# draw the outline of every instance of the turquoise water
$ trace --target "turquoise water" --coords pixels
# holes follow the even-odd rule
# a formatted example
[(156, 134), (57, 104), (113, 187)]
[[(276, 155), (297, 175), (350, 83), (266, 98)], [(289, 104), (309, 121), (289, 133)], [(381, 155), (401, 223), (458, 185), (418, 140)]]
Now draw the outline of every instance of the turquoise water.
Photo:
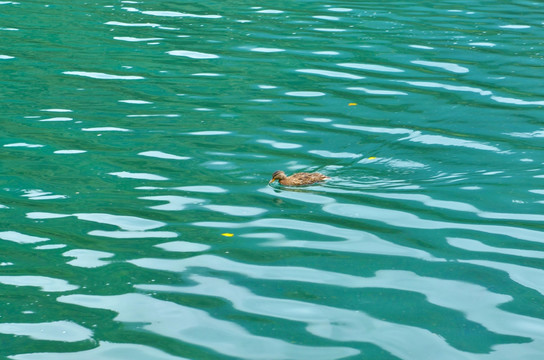
[[(49, 3), (0, 1), (0, 67), (2, 114), (0, 221), (0, 357), (12, 359), (374, 359), (541, 359), (544, 352), (544, 169), (542, 108), (544, 104), (543, 71), (544, 9), (542, 3), (522, 1), (365, 2), (311, 1), (262, 3), (248, 2), (77, 1), (55, 0)], [(273, 172), (281, 169), (288, 173), (319, 170), (332, 178), (325, 183), (296, 188), (267, 185)]]

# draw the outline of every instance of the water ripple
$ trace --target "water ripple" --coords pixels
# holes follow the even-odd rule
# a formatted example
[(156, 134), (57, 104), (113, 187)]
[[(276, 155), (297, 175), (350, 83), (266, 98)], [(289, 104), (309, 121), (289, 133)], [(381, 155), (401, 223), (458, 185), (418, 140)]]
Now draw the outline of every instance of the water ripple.
[(326, 95), (326, 94), (322, 92), (310, 91), (292, 91), (284, 93), (287, 94), (285, 95), (296, 97), (318, 97)]
[(201, 15), (195, 14), (185, 13), (170, 11), (142, 11), (142, 14), (155, 16), (170, 17), (181, 17), (200, 18), (215, 19), (220, 18), (223, 16), (217, 15)]
[(158, 175), (146, 173), (133, 173), (125, 171), (121, 171), (123, 172), (113, 172), (108, 174), (115, 176), (116, 176), (120, 178), (139, 179), (146, 180), (159, 181), (163, 181), (168, 180), (168, 178)]
[(334, 203), (322, 206), (325, 212), (350, 218), (355, 218), (378, 221), (397, 227), (408, 228), (426, 229), (430, 230), (435, 229), (462, 229), (471, 230), (483, 233), (509, 236), (515, 239), (544, 243), (544, 233), (540, 231), (532, 230), (519, 227), (498, 225), (490, 225), (478, 224), (478, 225), (439, 221), (424, 219), (410, 213), (389, 209), (380, 209), (364, 205)]
[(386, 72), (395, 73), (404, 72), (404, 70), (392, 67), (385, 66), (381, 65), (372, 64), (356, 63), (339, 63), (338, 66), (361, 70), (365, 70), (381, 72)]
[(0, 276), (0, 283), (5, 285), (22, 286), (39, 287), (42, 291), (47, 292), (66, 292), (74, 290), (79, 288), (79, 286), (72, 285), (68, 282), (64, 280), (43, 276), (32, 276), (28, 275), (14, 276), (9, 276)]
[(105, 23), (107, 25), (115, 26), (132, 27), (160, 27), (160, 24), (150, 23), (129, 23), (114, 21), (110, 21)]
[[(235, 309), (248, 313), (278, 318), (305, 323), (308, 332), (317, 336), (337, 341), (356, 341), (373, 343), (400, 358), (428, 358), (427, 354), (428, 348), (423, 349), (418, 345), (421, 339), (432, 348), (433, 353), (440, 352), (441, 357), (450, 359), (468, 359), (473, 358), (469, 353), (455, 349), (442, 338), (424, 329), (388, 322), (373, 318), (360, 311), (354, 311), (293, 300), (272, 298), (256, 295), (244, 288), (220, 279), (194, 275), (190, 278), (197, 284), (184, 287), (153, 285), (136, 285), (140, 289), (150, 291), (163, 291), (171, 293), (182, 293), (225, 298)], [(375, 278), (369, 278), (364, 287), (388, 287), (421, 292), (428, 296), (429, 301), (438, 305), (448, 307), (452, 306), (462, 311), (466, 310), (467, 317), (477, 320), (484, 320), (486, 324), (498, 330), (507, 330), (500, 323), (488, 324), (487, 317), (482, 314), (481, 310), (495, 309), (496, 316), (506, 314), (495, 307), (499, 304), (511, 299), (507, 296), (490, 293), (486, 289), (458, 282), (421, 277), (409, 272), (382, 271), (377, 273)], [(473, 306), (473, 296), (477, 293), (481, 301), (477, 309)], [(461, 294), (449, 289), (465, 289)], [(538, 327), (542, 328), (542, 323), (534, 323)], [(536, 331), (529, 331), (529, 335), (535, 335)], [(460, 309), (458, 304), (465, 304)]]
[(413, 60), (415, 61), (411, 61), (411, 63), (424, 66), (440, 68), (454, 73), (468, 73), (469, 69), (465, 67), (460, 66), (456, 64), (451, 63), (439, 62), (429, 61), (417, 60)]
[(126, 294), (113, 296), (75, 295), (62, 296), (57, 299), (59, 302), (91, 308), (106, 309), (117, 313), (116, 321), (127, 323), (145, 323), (141, 328), (152, 333), (209, 348), (219, 353), (241, 359), (280, 359), (307, 358), (328, 360), (338, 359), (359, 354), (358, 350), (345, 347), (333, 347), (305, 346), (293, 344), (278, 339), (251, 334), (246, 330), (238, 325), (228, 321), (216, 319), (204, 311), (196, 308), (185, 306), (168, 301), (160, 300), (140, 294)]
[(367, 126), (363, 126), (339, 124), (332, 125), (337, 128), (347, 129), (373, 133), (382, 133), (396, 135), (408, 135), (397, 140), (402, 141), (409, 140), (407, 141), (422, 143), (428, 145), (435, 145), (448, 146), (463, 147), (480, 150), (499, 152), (499, 148), (472, 140), (458, 139), (441, 135), (436, 135), (424, 134), (420, 131), (414, 131), (409, 129), (395, 128), (386, 128)]
[(218, 55), (200, 52), (195, 51), (183, 50), (174, 50), (172, 51), (168, 51), (167, 53), (171, 55), (176, 56), (187, 57), (193, 59), (215, 59), (220, 57)]
[(483, 96), (487, 96), (492, 95), (491, 91), (481, 89), (468, 86), (443, 84), (435, 82), (421, 81), (416, 81), (396, 80), (399, 82), (407, 83), (407, 84), (418, 87), (435, 88), (441, 88), (446, 90), (462, 92), (468, 92), (475, 93), (479, 94)]
[(98, 347), (90, 350), (78, 351), (67, 353), (63, 352), (55, 353), (37, 353), (23, 354), (10, 356), (9, 359), (20, 360), (41, 360), (45, 359), (72, 360), (76, 357), (77, 359), (84, 360), (109, 359), (114, 360), (121, 360), (129, 358), (136, 359), (140, 358), (154, 360), (183, 360), (187, 359), (177, 356), (173, 356), (152, 347), (136, 344), (123, 344), (101, 341)]
[(138, 155), (156, 158), (162, 159), (179, 160), (186, 160), (191, 159), (191, 157), (174, 155), (160, 151), (144, 151), (146, 152), (142, 152), (138, 153)]
[(525, 250), (513, 248), (496, 247), (488, 245), (476, 240), (463, 238), (448, 237), (447, 240), (450, 245), (466, 250), (474, 252), (493, 253), (504, 254), (504, 255), (524, 257), (525, 258), (529, 258), (544, 259), (544, 251), (529, 250)]
[(101, 259), (112, 257), (116, 254), (106, 252), (84, 249), (74, 249), (63, 253), (63, 256), (76, 258), (66, 263), (73, 266), (88, 268), (94, 268), (106, 265), (110, 263), (109, 261), (105, 261)]
[(135, 80), (146, 79), (141, 76), (127, 75), (118, 75), (102, 73), (97, 72), (75, 71), (64, 71), (63, 73), (67, 75), (72, 75), (93, 78), (93, 79), (110, 80)]
[(0, 239), (10, 241), (16, 242), (22, 244), (34, 243), (39, 242), (49, 241), (51, 239), (27, 235), (14, 231), (3, 231), (1, 232), (0, 233)]
[(364, 77), (358, 76), (356, 75), (343, 72), (332, 71), (316, 69), (299, 69), (295, 71), (302, 73), (319, 75), (329, 77), (338, 78), (353, 79), (355, 80), (364, 79)]
[[(395, 4), (384, 2), (296, 2), (241, 4), (233, 2), (147, 2), (124, 0), (96, 5), (0, 1), (3, 17), (0, 32), (9, 49), (0, 51), (4, 105), (2, 154), (0, 286), (4, 311), (0, 316), (1, 358), (30, 360), (53, 359), (361, 359), (541, 359), (544, 347), (543, 282), (544, 237), (542, 207), (544, 203), (541, 107), (544, 103), (541, 84), (543, 23), (539, 4), (527, 2)], [(270, 174), (276, 169), (326, 173), (329, 181), (302, 187), (269, 186)]]
[(27, 336), (32, 339), (46, 341), (76, 342), (81, 341), (90, 340), (93, 334), (92, 331), (79, 325), (69, 321), (54, 321), (56, 322), (36, 323), (29, 324), (21, 323), (4, 323), (0, 324), (0, 333), (6, 334), (10, 334), (18, 336)]

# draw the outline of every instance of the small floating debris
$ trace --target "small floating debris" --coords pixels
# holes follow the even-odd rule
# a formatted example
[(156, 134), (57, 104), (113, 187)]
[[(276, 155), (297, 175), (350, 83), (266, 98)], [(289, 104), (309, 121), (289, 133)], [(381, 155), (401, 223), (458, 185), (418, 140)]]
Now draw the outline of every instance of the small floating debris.
[(220, 235), (227, 237), (232, 237), (235, 235), (231, 233), (223, 233)]

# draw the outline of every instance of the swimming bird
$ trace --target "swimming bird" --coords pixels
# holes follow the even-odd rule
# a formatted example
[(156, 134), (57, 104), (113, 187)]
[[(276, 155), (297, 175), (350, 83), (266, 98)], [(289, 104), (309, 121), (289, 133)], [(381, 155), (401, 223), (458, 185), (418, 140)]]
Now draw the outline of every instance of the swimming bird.
[(330, 178), (318, 172), (313, 173), (309, 173), (303, 172), (294, 174), (287, 177), (284, 171), (278, 170), (273, 173), (272, 178), (269, 182), (269, 184), (274, 182), (274, 181), (278, 180), (281, 185), (292, 186), (296, 186), (307, 185), (322, 181)]

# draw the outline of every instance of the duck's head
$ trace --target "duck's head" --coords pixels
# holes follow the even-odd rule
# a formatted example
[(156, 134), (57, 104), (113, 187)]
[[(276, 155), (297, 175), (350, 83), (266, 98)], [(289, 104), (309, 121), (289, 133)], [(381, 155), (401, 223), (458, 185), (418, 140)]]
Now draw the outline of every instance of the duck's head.
[(269, 182), (269, 184), (272, 183), (277, 180), (282, 180), (286, 178), (287, 177), (284, 171), (278, 170), (273, 173), (272, 178)]

